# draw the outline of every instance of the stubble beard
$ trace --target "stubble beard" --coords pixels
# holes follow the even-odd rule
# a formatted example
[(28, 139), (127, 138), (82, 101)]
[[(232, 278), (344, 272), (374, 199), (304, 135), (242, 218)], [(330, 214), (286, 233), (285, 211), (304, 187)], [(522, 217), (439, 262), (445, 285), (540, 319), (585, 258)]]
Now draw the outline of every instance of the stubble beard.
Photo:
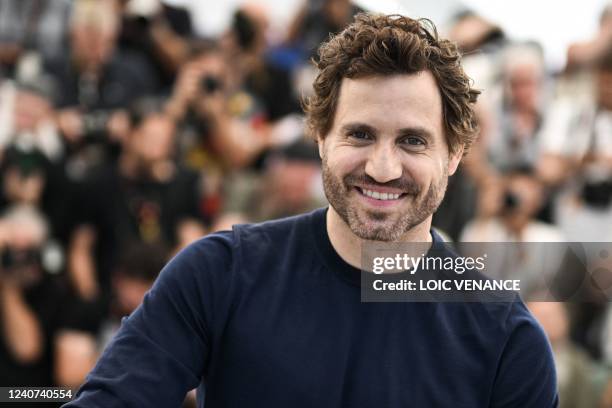
[[(400, 179), (384, 184), (374, 182), (365, 172), (355, 172), (342, 177), (334, 175), (328, 165), (326, 155), (322, 159), (322, 175), (325, 194), (330, 204), (355, 235), (362, 239), (388, 242), (397, 241), (408, 232), (418, 225), (422, 223), (437, 210), (444, 197), (448, 182), (448, 176), (447, 165), (444, 166), (444, 172), (440, 178), (431, 183), (426, 193), (422, 195), (422, 188), (412, 180), (404, 176)], [(356, 198), (350, 199), (351, 195), (360, 194), (352, 191), (357, 181), (363, 181), (371, 185), (377, 184), (401, 189), (408, 193), (401, 200), (410, 200), (412, 204), (406, 209), (404, 203), (402, 210), (396, 212), (369, 210), (363, 208), (356, 202)]]

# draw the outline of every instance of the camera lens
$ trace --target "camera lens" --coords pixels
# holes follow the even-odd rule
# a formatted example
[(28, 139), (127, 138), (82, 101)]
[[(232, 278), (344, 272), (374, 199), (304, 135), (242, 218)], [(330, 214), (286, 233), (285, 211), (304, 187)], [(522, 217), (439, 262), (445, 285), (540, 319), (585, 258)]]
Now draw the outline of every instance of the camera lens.
[(205, 76), (202, 80), (201, 87), (205, 93), (209, 93), (207, 94), (213, 93), (222, 88), (222, 84), (218, 77), (211, 76)]

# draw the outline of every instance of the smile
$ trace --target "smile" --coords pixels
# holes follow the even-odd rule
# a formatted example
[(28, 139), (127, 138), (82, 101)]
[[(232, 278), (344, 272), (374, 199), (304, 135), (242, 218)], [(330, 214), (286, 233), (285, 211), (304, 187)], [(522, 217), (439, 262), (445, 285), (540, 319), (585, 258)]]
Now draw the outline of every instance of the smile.
[(388, 201), (397, 200), (401, 197), (405, 195), (404, 193), (399, 193), (381, 192), (358, 187), (356, 188), (361, 194), (370, 198), (382, 201)]

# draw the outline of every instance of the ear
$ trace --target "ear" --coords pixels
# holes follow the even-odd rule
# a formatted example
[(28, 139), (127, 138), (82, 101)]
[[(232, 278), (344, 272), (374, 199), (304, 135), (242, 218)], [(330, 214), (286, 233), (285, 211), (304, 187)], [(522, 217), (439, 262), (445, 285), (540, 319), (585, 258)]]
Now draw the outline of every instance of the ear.
[(453, 155), (452, 153), (449, 158), (448, 165), (448, 175), (451, 176), (455, 173), (461, 160), (463, 156), (464, 148), (462, 144)]

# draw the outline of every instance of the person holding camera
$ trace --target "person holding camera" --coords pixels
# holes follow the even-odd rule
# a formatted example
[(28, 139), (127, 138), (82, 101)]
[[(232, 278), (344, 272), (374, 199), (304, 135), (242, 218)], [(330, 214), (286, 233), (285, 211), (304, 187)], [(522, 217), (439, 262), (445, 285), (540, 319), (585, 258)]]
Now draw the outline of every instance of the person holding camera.
[[(458, 241), (484, 243), (485, 252), (495, 253), (501, 251), (505, 254), (504, 261), (489, 267), (489, 276), (517, 279), (521, 280), (521, 289), (526, 293), (539, 287), (543, 281), (549, 282), (552, 278), (566, 272), (560, 270), (560, 265), (556, 262), (549, 262), (544, 266), (542, 262), (543, 248), (555, 248), (552, 243), (565, 241), (563, 234), (557, 226), (542, 221), (536, 218), (544, 203), (545, 197), (544, 186), (529, 169), (517, 169), (505, 175), (487, 180), (482, 184), (478, 200), (477, 217), (466, 224)], [(541, 245), (527, 243), (546, 243)]]
[(538, 164), (538, 176), (556, 191), (555, 206), (555, 221), (567, 236), (571, 236), (574, 241), (589, 241), (593, 242), (608, 241), (612, 238), (608, 229), (600, 227), (612, 223), (612, 47), (605, 53), (600, 55), (593, 72), (593, 95), (588, 99), (561, 99), (555, 104), (543, 131), (542, 158)]
[(84, 306), (91, 307), (91, 313), (83, 316), (88, 321), (77, 329), (97, 331), (99, 322), (107, 315), (112, 291), (111, 282), (111, 273), (123, 250), (132, 242), (162, 243), (179, 248), (205, 233), (200, 206), (201, 179), (199, 174), (184, 168), (172, 159), (175, 140), (175, 123), (159, 110), (161, 103), (155, 100), (146, 99), (131, 107), (131, 133), (124, 141), (117, 163), (109, 163), (96, 169), (76, 189), (69, 224), (73, 226), (68, 249), (68, 273), (79, 301)]
[(73, 5), (69, 29), (70, 51), (62, 58), (46, 61), (43, 68), (55, 81), (59, 91), (54, 103), (56, 110), (56, 122), (73, 155), (81, 154), (81, 161), (72, 161), (70, 174), (75, 178), (80, 167), (89, 167), (100, 162), (100, 157), (109, 156), (108, 145), (116, 144), (128, 134), (129, 124), (125, 106), (139, 97), (157, 91), (158, 85), (150, 67), (139, 55), (119, 51), (116, 46), (121, 21), (115, 0), (78, 0)]
[(230, 28), (217, 43), (193, 43), (190, 60), (180, 71), (167, 107), (168, 114), (184, 125), (182, 138), (187, 156), (206, 156), (195, 165), (201, 168), (209, 164), (224, 169), (238, 169), (261, 164), (263, 154), (275, 143), (274, 128), (290, 115), (299, 111), (299, 104), (294, 94), (289, 73), (271, 62), (267, 56), (266, 32), (268, 24), (266, 13), (263, 9), (254, 5), (246, 5), (236, 11)]
[(188, 57), (188, 39), (194, 35), (190, 13), (183, 8), (170, 5), (158, 0), (119, 0), (118, 5), (121, 15), (121, 28), (118, 38), (118, 46), (120, 50), (139, 54), (153, 70), (158, 81), (164, 89), (171, 87), (179, 69)]
[(482, 186), (479, 197), (477, 217), (466, 225), (459, 240), (465, 242), (556, 242), (563, 241), (561, 231), (553, 225), (542, 222), (535, 218), (542, 206), (545, 195), (544, 187), (531, 171), (526, 169), (517, 169), (499, 178), (493, 179)]
[(49, 267), (57, 257), (44, 250), (49, 228), (44, 216), (31, 206), (22, 204), (11, 207), (0, 217), (0, 250), (1, 256), (0, 279), (0, 382), (5, 386), (48, 386), (53, 383), (53, 370), (51, 349), (53, 334), (67, 314), (63, 301), (64, 290), (59, 277), (49, 273)]

